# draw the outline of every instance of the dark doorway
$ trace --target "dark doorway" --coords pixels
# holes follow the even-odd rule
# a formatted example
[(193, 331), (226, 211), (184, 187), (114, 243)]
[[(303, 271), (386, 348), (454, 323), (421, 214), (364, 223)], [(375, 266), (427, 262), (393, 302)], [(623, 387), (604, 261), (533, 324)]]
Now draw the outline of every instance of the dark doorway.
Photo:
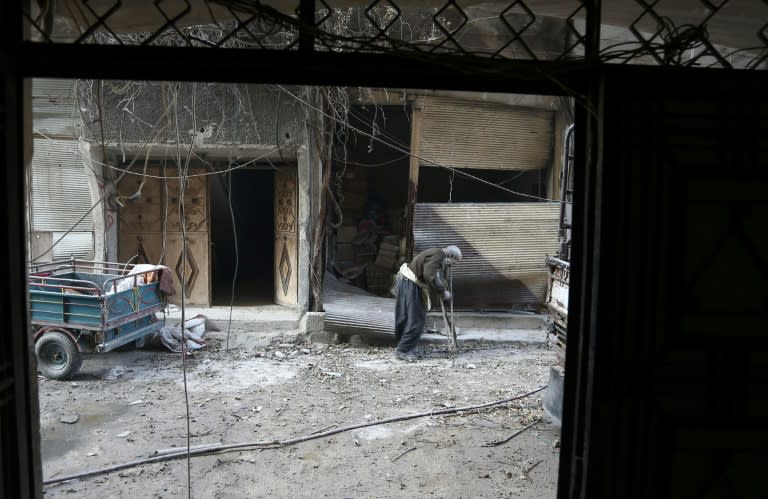
[[(212, 300), (213, 305), (258, 305), (274, 303), (274, 174), (271, 170), (238, 170), (231, 172), (231, 180), (226, 176), (216, 176), (211, 185), (211, 254), (213, 293)], [(232, 285), (236, 270), (233, 303), (232, 301)], [(233, 217), (235, 222), (235, 232), (232, 223)], [(231, 197), (228, 192), (231, 184)]]

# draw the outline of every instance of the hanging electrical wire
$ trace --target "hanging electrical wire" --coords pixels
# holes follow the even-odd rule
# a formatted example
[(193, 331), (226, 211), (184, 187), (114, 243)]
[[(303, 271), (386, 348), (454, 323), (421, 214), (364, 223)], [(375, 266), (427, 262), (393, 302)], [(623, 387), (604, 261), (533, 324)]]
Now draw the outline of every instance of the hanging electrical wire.
[[(360, 129), (350, 125), (351, 129), (360, 134), (373, 139), (395, 150), (420, 160), (422, 162), (452, 171), (464, 176), (514, 195), (544, 201), (562, 203), (562, 200), (551, 199), (515, 191), (493, 183), (468, 173), (460, 169), (440, 164), (434, 161), (415, 154), (408, 150), (374, 136)], [(281, 85), (277, 85), (277, 87), (298, 101), (320, 113), (330, 119), (334, 119), (334, 117), (298, 96), (294, 94)]]
[[(422, 418), (440, 416), (462, 415), (487, 409), (500, 407), (515, 401), (523, 399), (547, 389), (548, 384), (522, 394), (490, 402), (467, 406), (455, 407), (443, 409), (432, 409), (424, 412), (395, 416), (346, 426), (287, 439), (274, 439), (261, 441), (226, 444), (206, 444), (198, 446), (190, 452), (195, 456), (199, 456), (234, 451), (242, 451), (255, 448), (260, 449), (273, 449), (286, 447), (313, 440), (319, 439), (362, 428), (388, 424)], [(101, 475), (142, 465), (178, 459), (185, 456), (182, 449), (177, 451), (165, 453), (146, 458), (91, 471), (87, 471), (68, 476), (52, 478), (43, 481), (44, 485), (51, 485), (67, 481)]]
[(229, 209), (231, 218), (234, 246), (234, 255), (235, 259), (231, 287), (231, 291), (229, 312), (229, 316), (226, 339), (226, 346), (225, 351), (229, 352), (229, 344), (235, 295), (235, 291), (239, 268), (239, 247), (237, 226), (232, 201), (232, 173), (231, 170), (228, 174), (228, 187), (227, 192)]
[[(181, 171), (178, 185), (179, 191), (178, 203), (179, 219), (182, 234), (181, 249), (182, 272), (180, 273), (181, 303), (181, 349), (183, 382), (185, 406), (187, 474), (187, 487), (189, 499), (192, 497), (191, 470), (191, 456), (190, 452), (191, 442), (191, 423), (187, 377), (187, 361), (188, 349), (186, 333), (186, 290), (187, 256), (188, 247), (186, 229), (186, 218), (184, 200), (184, 196), (188, 180), (187, 176), (190, 162), (191, 154), (195, 142), (193, 136), (190, 143), (184, 163), (181, 162), (180, 137), (178, 121), (178, 83), (174, 100), (174, 111), (176, 127), (177, 165)], [(194, 83), (192, 94), (192, 108), (193, 130), (196, 130), (196, 116), (195, 112), (196, 98), (196, 83)]]

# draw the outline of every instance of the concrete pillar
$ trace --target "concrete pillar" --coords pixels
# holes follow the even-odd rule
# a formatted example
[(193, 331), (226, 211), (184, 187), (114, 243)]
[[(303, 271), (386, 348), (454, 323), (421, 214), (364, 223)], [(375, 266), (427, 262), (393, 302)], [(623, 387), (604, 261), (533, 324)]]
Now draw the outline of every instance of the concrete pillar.
[(298, 189), (298, 275), (297, 283), (298, 287), (297, 307), (300, 316), (306, 313), (309, 308), (310, 292), (309, 282), (310, 278), (310, 250), (312, 237), (313, 203), (312, 194), (318, 190), (314, 185), (315, 180), (313, 174), (307, 146), (302, 144), (297, 151)]
[(104, 201), (99, 202), (104, 193), (104, 186), (103, 177), (97, 174), (102, 171), (102, 164), (104, 160), (100, 151), (92, 149), (89, 142), (81, 138), (78, 142), (78, 151), (84, 166), (84, 171), (88, 179), (88, 185), (91, 196), (91, 202), (96, 205), (91, 214), (93, 222), (94, 252), (94, 260), (101, 261), (108, 261), (107, 257), (106, 242), (106, 231)]

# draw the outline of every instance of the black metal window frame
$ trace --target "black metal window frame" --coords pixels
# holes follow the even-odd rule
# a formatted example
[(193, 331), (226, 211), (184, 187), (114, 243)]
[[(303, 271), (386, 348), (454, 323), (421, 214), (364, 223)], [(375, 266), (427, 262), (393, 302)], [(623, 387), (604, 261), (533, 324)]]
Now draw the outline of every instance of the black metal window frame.
[[(554, 62), (474, 57), (470, 55), (433, 54), (426, 60), (388, 53), (340, 53), (316, 50), (311, 31), (299, 35), (299, 50), (285, 52), (232, 49), (218, 51), (188, 47), (114, 46), (23, 42), (22, 9), (17, 3), (3, 2), (0, 13), (4, 26), (2, 47), (4, 91), (0, 104), (2, 115), (2, 153), (5, 161), (4, 178), (5, 221), (9, 235), (3, 248), (5, 275), (0, 300), (7, 312), (2, 315), (6, 333), (0, 358), (2, 399), (0, 405), (2, 437), (2, 494), (6, 497), (42, 496), (34, 366), (28, 343), (24, 279), (25, 258), (24, 235), (23, 152), (25, 148), (25, 79), (40, 77), (204, 81), (426, 88), (576, 96), (577, 106), (576, 184), (572, 289), (589, 290), (593, 284), (589, 265), (579, 270), (579, 263), (588, 262), (596, 244), (584, 234), (599, 235), (599, 207), (595, 205), (597, 175), (601, 83), (605, 64), (600, 61), (599, 40), (600, 0), (586, 1), (587, 30), (584, 35), (585, 57), (579, 60)], [(588, 334), (595, 326), (597, 311), (591, 310), (588, 298), (574, 300), (569, 318), (572, 338), (583, 337), (583, 341), (569, 341), (564, 425), (558, 498), (584, 497), (581, 482), (589, 463), (584, 460), (585, 448), (600, 430), (584, 426), (590, 415), (589, 373), (592, 348)], [(301, 6), (316, 6), (313, 0), (302, 0)]]

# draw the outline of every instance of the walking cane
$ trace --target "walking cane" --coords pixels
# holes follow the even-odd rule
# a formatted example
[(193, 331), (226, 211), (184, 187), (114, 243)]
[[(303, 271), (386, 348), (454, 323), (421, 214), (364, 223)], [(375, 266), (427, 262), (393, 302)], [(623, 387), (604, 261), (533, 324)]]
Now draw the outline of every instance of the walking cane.
[(455, 328), (453, 324), (453, 298), (452, 277), (451, 268), (449, 265), (447, 271), (448, 271), (449, 291), (451, 294), (450, 315), (450, 321), (447, 315), (445, 306), (441, 297), (440, 302), (443, 317), (447, 331), (446, 334), (450, 339), (451, 343), (450, 344), (451, 350), (455, 351), (458, 350), (458, 346)]

